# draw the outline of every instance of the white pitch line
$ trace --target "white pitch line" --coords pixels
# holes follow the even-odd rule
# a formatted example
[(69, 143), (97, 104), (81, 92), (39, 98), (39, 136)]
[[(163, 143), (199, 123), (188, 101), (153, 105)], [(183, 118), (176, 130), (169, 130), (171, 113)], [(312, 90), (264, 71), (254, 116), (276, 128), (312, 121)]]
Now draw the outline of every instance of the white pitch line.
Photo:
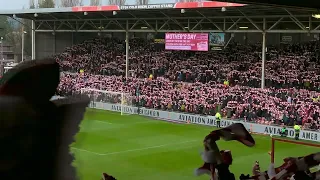
[(70, 147), (73, 149), (81, 151), (86, 152), (97, 155), (104, 156), (110, 155), (119, 154), (130, 152), (141, 151), (150, 149), (154, 149), (168, 146), (174, 145), (185, 144), (187, 143), (199, 141), (200, 140), (189, 140), (191, 141), (186, 141), (178, 143), (165, 144), (156, 146), (144, 147), (146, 148), (133, 149), (122, 151), (106, 153), (98, 153), (82, 149), (78, 148)]
[(178, 143), (165, 144), (156, 146), (152, 146), (143, 148), (135, 149), (128, 150), (115, 152), (106, 153), (105, 155), (109, 155), (118, 154), (130, 152), (139, 151), (151, 149), (154, 149), (168, 146), (173, 145), (184, 144), (192, 142), (198, 141), (200, 140), (194, 140), (190, 141), (186, 141)]
[[(128, 123), (129, 126), (131, 124), (143, 124), (156, 123), (161, 123), (159, 121), (155, 120), (149, 120), (145, 121), (131, 123)], [(127, 124), (122, 124), (125, 125), (128, 125)]]
[(75, 149), (76, 150), (85, 152), (97, 155), (103, 156), (104, 154), (94, 152), (83, 149), (72, 147), (71, 148), (71, 149)]
[(159, 123), (159, 121), (153, 120), (138, 122), (124, 124), (112, 123), (104, 121), (98, 120), (92, 120), (94, 121), (107, 124), (123, 125), (127, 125), (142, 124), (157, 123)]
[(94, 121), (106, 124), (112, 124), (114, 123), (106, 122), (107, 121), (94, 120)]

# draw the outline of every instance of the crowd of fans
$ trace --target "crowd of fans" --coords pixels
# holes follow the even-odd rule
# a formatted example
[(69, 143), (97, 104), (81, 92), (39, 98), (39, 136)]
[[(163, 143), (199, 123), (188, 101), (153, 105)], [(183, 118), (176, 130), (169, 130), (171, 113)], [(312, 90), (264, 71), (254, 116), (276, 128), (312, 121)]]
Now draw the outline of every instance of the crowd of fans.
[[(62, 71), (66, 72), (62, 76), (60, 85), (57, 92), (61, 95), (69, 95), (75, 93), (80, 93), (82, 88), (91, 88), (117, 92), (125, 92), (132, 97), (132, 104), (144, 107), (209, 115), (213, 115), (220, 110), (227, 118), (242, 119), (269, 124), (273, 123), (291, 125), (295, 123), (301, 124), (308, 128), (317, 129), (320, 124), (320, 110), (319, 106), (320, 100), (320, 65), (318, 61), (318, 42), (311, 42), (303, 44), (287, 45), (279, 48), (269, 47), (267, 56), (265, 76), (266, 88), (260, 90), (261, 62), (261, 45), (257, 44), (248, 46), (232, 43), (222, 51), (197, 52), (179, 51), (166, 51), (150, 42), (140, 39), (134, 39), (130, 41), (129, 71), (129, 78), (125, 78), (125, 47), (124, 42), (114, 39), (94, 39), (68, 48), (65, 52), (56, 56), (57, 61), (61, 64)], [(117, 103), (121, 99), (104, 97), (110, 101)], [(228, 81), (228, 85), (223, 85), (224, 81)]]

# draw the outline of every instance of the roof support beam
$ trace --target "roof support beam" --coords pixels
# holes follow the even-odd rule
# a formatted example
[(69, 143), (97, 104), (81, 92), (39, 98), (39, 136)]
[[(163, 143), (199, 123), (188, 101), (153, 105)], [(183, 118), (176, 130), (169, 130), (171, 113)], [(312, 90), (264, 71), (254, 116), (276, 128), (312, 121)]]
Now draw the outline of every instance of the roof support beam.
[(203, 17), (206, 19), (218, 29), (221, 31), (223, 30), (215, 23), (210, 19), (208, 18), (200, 12), (199, 11), (195, 11), (198, 13)]
[[(32, 30), (31, 35), (31, 39), (32, 43), (31, 44), (32, 48), (31, 46), (32, 50), (32, 59), (35, 59), (36, 57), (36, 47), (35, 42), (36, 44), (36, 37), (35, 39), (36, 33), (36, 27), (35, 22), (36, 21), (32, 20), (31, 25), (32, 26), (31, 28)], [(54, 31), (53, 32), (54, 34)]]
[(234, 26), (236, 26), (239, 21), (243, 19), (241, 18), (240, 18), (232, 24), (227, 30), (227, 31), (231, 30)]
[[(126, 32), (126, 30), (125, 29), (121, 30), (115, 30), (111, 29), (109, 30), (77, 30), (79, 31), (73, 30), (56, 30), (55, 32)], [(298, 30), (267, 30), (264, 32), (269, 33), (308, 33), (308, 31)], [(226, 33), (261, 33), (261, 31), (257, 30), (227, 30)], [(146, 29), (145, 30), (143, 29), (139, 30), (138, 29), (134, 30), (129, 30), (129, 32), (143, 32), (147, 33), (148, 32), (155, 32), (154, 30)], [(190, 32), (205, 32), (203, 33), (210, 32), (220, 32), (222, 31), (216, 30), (199, 30), (191, 31), (190, 29)], [(158, 30), (158, 32), (176, 32), (180, 30), (178, 30)], [(36, 30), (36, 32), (53, 32), (55, 31), (53, 30)], [(320, 30), (314, 30), (310, 31), (311, 35), (313, 33), (320, 33)]]
[(77, 18), (77, 20), (81, 19), (83, 18), (81, 18), (75, 14), (73, 14), (71, 15)]
[(320, 27), (320, 25), (319, 25), (313, 30), (318, 30)]
[(156, 20), (155, 23), (155, 29), (157, 32), (158, 28), (158, 22), (160, 21)]
[(128, 14), (130, 14), (133, 18), (140, 19), (131, 13), (129, 12), (128, 12)]
[(156, 31), (156, 29), (145, 20), (143, 20), (144, 24), (146, 25), (153, 30)]
[(162, 12), (161, 11), (162, 14), (172, 21), (178, 25), (181, 29), (180, 32), (181, 30), (186, 31), (183, 25), (180, 24), (182, 23), (180, 23), (175, 19), (174, 19)]
[(188, 19), (187, 22), (188, 32), (190, 28), (190, 19)]
[(303, 30), (306, 30), (306, 27), (293, 15), (290, 11), (285, 8), (284, 10), (289, 14), (291, 19)]
[(89, 21), (88, 24), (95, 29), (99, 29), (98, 28), (92, 21)]
[[(27, 26), (28, 28), (28, 25), (21, 21), (16, 18), (15, 18), (11, 16), (7, 16), (10, 18), (16, 21), (24, 26)], [(30, 27), (30, 26), (29, 25), (29, 27)]]
[(78, 30), (82, 30), (83, 28), (87, 23), (87, 21), (84, 21), (82, 25), (80, 26)]
[(104, 27), (104, 29), (107, 29), (113, 21), (111, 19)]
[(99, 21), (99, 25), (98, 29), (100, 30), (104, 28), (102, 20)]
[[(98, 32), (96, 33), (103, 32), (126, 32), (126, 30), (57, 30), (54, 32), (60, 32), (64, 33), (69, 32), (82, 32), (86, 33), (91, 32)], [(36, 30), (36, 32), (48, 32), (50, 33), (55, 31), (52, 30)]]
[(99, 15), (103, 16), (105, 19), (109, 19), (109, 18), (100, 12)]
[(58, 20), (58, 18), (57, 18), (51, 14), (49, 14), (49, 16), (56, 20)]
[(72, 29), (76, 29), (75, 28), (68, 20), (66, 23), (66, 25)]
[(46, 20), (45, 22), (48, 26), (50, 29), (54, 29), (54, 27), (52, 27)]
[(40, 29), (40, 28), (44, 22), (45, 21), (41, 21), (37, 27), (36, 26), (36, 30)]
[[(121, 26), (121, 22), (120, 24), (118, 20), (113, 21), (116, 23), (114, 24), (116, 24), (123, 30), (125, 30), (125, 26), (124, 28), (122, 24)], [(127, 22), (127, 21), (126, 20), (126, 22)]]
[[(267, 18), (281, 18), (281, 17), (285, 18), (289, 18), (292, 16), (288, 15), (266, 15), (264, 16), (222, 16), (206, 16), (206, 18), (211, 19), (221, 19), (219, 20), (228, 19), (249, 18), (251, 19), (254, 18), (258, 19)], [(89, 20), (104, 20), (108, 19), (117, 20), (135, 20), (139, 19), (150, 20), (169, 19), (166, 14), (166, 17), (153, 17), (135, 18), (100, 18), (94, 19), (90, 18), (86, 19), (83, 19), (79, 17), (75, 19), (59, 19), (59, 21), (70, 21)], [(199, 16), (194, 16), (186, 17), (180, 16), (174, 17), (173, 15), (172, 19), (178, 19), (176, 20), (185, 19), (202, 19), (205, 17)], [(304, 15), (295, 15), (296, 18), (307, 18), (311, 16), (311, 14), (309, 14)], [(57, 21), (54, 19), (36, 19), (36, 21), (49, 21), (47, 22), (53, 21)], [(75, 16), (77, 15), (72, 15)]]
[(261, 29), (257, 24), (253, 22), (251, 18), (250, 18), (239, 9), (237, 10), (251, 23), (255, 28), (256, 26), (256, 29), (261, 31)]
[(310, 31), (313, 27), (312, 26), (312, 17), (309, 17), (309, 29)]
[[(193, 30), (199, 26), (203, 21), (205, 19), (201, 19), (196, 25), (191, 28), (191, 30)], [(188, 30), (190, 28), (188, 25)]]
[[(201, 11), (197, 12), (195, 9), (194, 13), (201, 15), (195, 18), (191, 17), (170, 17), (164, 12), (160, 12), (164, 14), (155, 19), (145, 18), (137, 19), (132, 17), (132, 20), (124, 20), (123, 18), (93, 19), (63, 20), (58, 19), (52, 20), (42, 20), (37, 17), (36, 26), (36, 30), (57, 30), (61, 31), (65, 30), (69, 32), (76, 31), (96, 32), (93, 30), (97, 30), (103, 32), (103, 30), (108, 30), (108, 32), (114, 32), (118, 30), (121, 32), (125, 29), (127, 21), (132, 27), (128, 30), (131, 32), (215, 32), (238, 33), (238, 32), (245, 33), (255, 32), (278, 33), (318, 33), (320, 29), (320, 21), (314, 19), (310, 16), (303, 16), (308, 18), (298, 19), (299, 22), (295, 21), (293, 17), (289, 15), (281, 16), (276, 16), (279, 18), (269, 18), (267, 17), (259, 19), (251, 19), (252, 23), (247, 21), (247, 17), (245, 13), (239, 18), (220, 18), (212, 17), (212, 18), (204, 16)], [(293, 22), (302, 25), (302, 21), (305, 25), (303, 26), (308, 26), (306, 23), (310, 23), (309, 24), (309, 28), (304, 27), (304, 29), (292, 30), (286, 30), (277, 28), (277, 25), (284, 23), (291, 23)], [(235, 28), (239, 23), (244, 23), (259, 26), (258, 28), (241, 29)], [(261, 24), (268, 22), (268, 26), (263, 29)], [(292, 21), (284, 21), (285, 17), (290, 17)], [(147, 28), (140, 29), (139, 24), (149, 27)], [(236, 15), (231, 17), (237, 17)]]
[(158, 31), (163, 29), (168, 23), (170, 20), (166, 20), (166, 21), (158, 30)]
[(271, 26), (268, 30), (271, 30), (279, 24), (284, 18), (282, 16), (278, 21)]
[(269, 33), (320, 33), (320, 30), (310, 30), (312, 31), (304, 30), (272, 30), (268, 31), (265, 32)]
[(65, 23), (66, 22), (61, 22), (55, 30), (59, 30)]
[(132, 30), (140, 21), (139, 19), (128, 29)]
[(303, 30), (307, 29), (299, 22), (292, 17), (289, 18), (295, 23)]

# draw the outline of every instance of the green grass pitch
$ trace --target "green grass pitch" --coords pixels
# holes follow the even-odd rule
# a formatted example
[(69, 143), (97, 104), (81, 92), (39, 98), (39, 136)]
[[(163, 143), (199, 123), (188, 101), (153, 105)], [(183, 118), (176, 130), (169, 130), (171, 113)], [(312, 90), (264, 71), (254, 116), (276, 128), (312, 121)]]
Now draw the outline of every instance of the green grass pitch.
[[(199, 177), (194, 176), (194, 169), (203, 164), (199, 153), (203, 150), (202, 139), (214, 128), (210, 127), (188, 124), (178, 124), (155, 120), (136, 115), (129, 115), (121, 116), (120, 113), (100, 110), (88, 109), (80, 128), (80, 132), (76, 136), (76, 141), (71, 147), (71, 151), (75, 156), (75, 161), (73, 165), (77, 168), (78, 177), (82, 180), (96, 180), (101, 178), (102, 172), (106, 172), (121, 180), (161, 180), (165, 179), (172, 180), (208, 180), (208, 176), (204, 175)], [(226, 142), (222, 140), (218, 142), (220, 149), (228, 149), (232, 151), (234, 162), (230, 169), (238, 178), (241, 173), (251, 174), (251, 170), (252, 166), (256, 160), (260, 161), (262, 170), (266, 170), (270, 162), (270, 157), (268, 154), (271, 144), (270, 136), (261, 136), (255, 135), (256, 147), (249, 148), (237, 142)], [(276, 145), (276, 163), (279, 165), (284, 157), (293, 156), (299, 156), (319, 151), (319, 148), (277, 142)]]

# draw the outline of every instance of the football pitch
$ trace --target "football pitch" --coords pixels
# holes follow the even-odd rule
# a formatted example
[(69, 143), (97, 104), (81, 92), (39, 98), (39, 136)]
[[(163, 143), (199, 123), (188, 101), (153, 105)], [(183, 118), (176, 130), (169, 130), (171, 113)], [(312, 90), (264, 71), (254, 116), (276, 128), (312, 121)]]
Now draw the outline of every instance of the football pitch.
[[(94, 180), (101, 179), (102, 172), (106, 172), (121, 180), (161, 180), (165, 179), (170, 180), (208, 180), (208, 176), (204, 175), (199, 177), (194, 177), (194, 170), (202, 165), (202, 161), (200, 157), (200, 153), (203, 149), (202, 140), (213, 129), (212, 127), (188, 124), (179, 124), (156, 120), (136, 115), (127, 115), (121, 116), (120, 113), (93, 109), (87, 109), (85, 116), (80, 128), (80, 132), (76, 136), (76, 141), (71, 147), (71, 151), (75, 156), (75, 161), (73, 165), (77, 168), (77, 173), (80, 180)], [(238, 179), (240, 173), (251, 174), (251, 168), (256, 160), (260, 161), (261, 170), (267, 170), (270, 163), (270, 156), (267, 154), (271, 147), (271, 141), (269, 136), (253, 135), (257, 145), (251, 149), (235, 141), (228, 142), (221, 140), (218, 143), (220, 149), (227, 149), (232, 151), (234, 161), (231, 169)], [(282, 163), (282, 159), (289, 156), (300, 156), (319, 151), (320, 148), (277, 142), (275, 159), (278, 165)]]

